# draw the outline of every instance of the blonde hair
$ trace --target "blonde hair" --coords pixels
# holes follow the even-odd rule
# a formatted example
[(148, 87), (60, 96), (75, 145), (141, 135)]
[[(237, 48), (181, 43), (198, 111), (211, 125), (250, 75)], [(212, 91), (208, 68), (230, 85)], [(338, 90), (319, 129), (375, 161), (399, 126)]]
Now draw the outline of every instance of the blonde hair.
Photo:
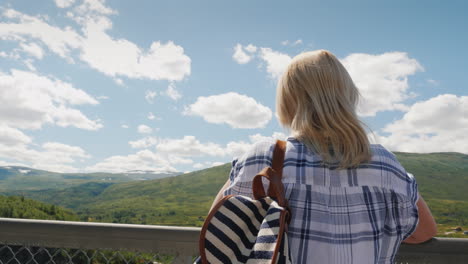
[(333, 54), (325, 50), (319, 50), (300, 54), (293, 59), (278, 84), (276, 104), (279, 121), (284, 126), (292, 130), (294, 136), (322, 156), (323, 160), (328, 163), (339, 163), (339, 168), (350, 168), (370, 160), (371, 156), (370, 145), (368, 138), (356, 114), (356, 108), (359, 97), (359, 93), (350, 76), (344, 67)]

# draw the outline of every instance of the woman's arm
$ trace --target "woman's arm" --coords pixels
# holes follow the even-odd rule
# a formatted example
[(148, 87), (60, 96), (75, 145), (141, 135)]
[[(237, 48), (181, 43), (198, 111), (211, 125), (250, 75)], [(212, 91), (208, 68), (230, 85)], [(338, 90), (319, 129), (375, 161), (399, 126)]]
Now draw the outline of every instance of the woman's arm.
[(224, 197), (224, 191), (228, 188), (230, 184), (230, 181), (229, 178), (220, 190), (215, 198), (211, 207), (209, 211), (211, 211), (216, 204)]
[(420, 194), (417, 203), (419, 217), (419, 221), (416, 229), (407, 239), (403, 241), (403, 243), (416, 244), (424, 242), (429, 240), (437, 234), (437, 226), (429, 208), (424, 200)]

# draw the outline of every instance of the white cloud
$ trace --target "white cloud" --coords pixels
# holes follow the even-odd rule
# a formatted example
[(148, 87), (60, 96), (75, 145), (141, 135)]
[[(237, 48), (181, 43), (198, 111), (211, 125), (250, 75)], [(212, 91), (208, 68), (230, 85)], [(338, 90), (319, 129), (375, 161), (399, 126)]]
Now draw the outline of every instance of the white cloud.
[[(91, 67), (105, 74), (115, 78), (122, 76), (130, 78), (158, 80), (180, 81), (191, 74), (191, 59), (184, 53), (184, 49), (171, 41), (164, 43), (157, 41), (151, 43), (150, 47), (146, 50), (126, 39), (115, 39), (106, 32), (112, 28), (112, 22), (107, 16), (117, 12), (106, 6), (104, 0), (85, 0), (82, 4), (67, 13), (67, 17), (77, 22), (81, 27), (82, 35), (70, 27), (61, 28), (49, 24), (46, 20), (39, 16), (32, 16), (24, 14), (12, 9), (5, 9), (2, 16), (9, 21), (0, 24), (0, 38), (5, 38), (15, 41), (22, 41), (26, 38), (40, 41), (54, 53), (73, 63), (73, 51), (77, 51), (78, 58), (85, 62)], [(63, 6), (64, 2), (57, 3)]]
[[(125, 156), (118, 155), (107, 158), (103, 161), (96, 164), (85, 169), (87, 171), (98, 171), (119, 172), (139, 169), (140, 170), (153, 170), (161, 172), (168, 172), (178, 171), (171, 166), (178, 164), (188, 165), (193, 163), (194, 168), (201, 168), (220, 165), (225, 163), (219, 161), (215, 162), (195, 163), (191, 158), (198, 157), (206, 157), (208, 156), (222, 158), (238, 151), (239, 155), (244, 153), (251, 145), (254, 140), (258, 140), (261, 136), (257, 134), (250, 137), (251, 143), (244, 143), (230, 142), (224, 146), (211, 142), (202, 142), (194, 136), (185, 136), (181, 138), (164, 138), (166, 139), (148, 137), (132, 142), (128, 142), (135, 148), (139, 147), (143, 148), (152, 147), (156, 141), (155, 153), (147, 149)], [(231, 148), (244, 144), (243, 150)], [(274, 133), (274, 135), (281, 135), (281, 133)], [(269, 137), (263, 137), (261, 139), (265, 139)]]
[[(237, 63), (241, 64), (245, 64), (249, 62), (252, 58), (251, 56), (244, 52), (243, 48), (241, 44), (237, 44), (234, 48), (234, 53), (232, 57)], [(253, 46), (248, 49), (252, 50), (253, 48)], [(255, 49), (256, 51), (256, 48)]]
[(165, 91), (165, 95), (172, 99), (172, 100), (176, 101), (182, 97), (181, 93), (175, 89), (175, 85), (172, 83), (171, 82), (168, 86), (167, 90)]
[(5, 9), (2, 16), (11, 20), (16, 21), (11, 23), (0, 23), (0, 37), (5, 37), (14, 40), (24, 40), (24, 37), (28, 37), (39, 40), (53, 52), (63, 58), (69, 57), (71, 50), (79, 48), (84, 38), (81, 36), (70, 27), (63, 29), (50, 25), (41, 18), (27, 15), (12, 9)]
[[(83, 42), (82, 51), (80, 58), (87, 63), (93, 68), (105, 74), (113, 77), (120, 76), (139, 79), (144, 78), (154, 80), (162, 80), (177, 81), (181, 80), (186, 76), (190, 75), (190, 58), (184, 54), (184, 49), (170, 41), (164, 44), (160, 42), (153, 42), (148, 51), (144, 51), (135, 44), (125, 39), (114, 39), (102, 29), (109, 26), (103, 25), (109, 21), (101, 21), (94, 23), (88, 23), (86, 30), (86, 37)], [(119, 53), (119, 57), (114, 55)]]
[(82, 148), (75, 146), (73, 146), (56, 142), (47, 142), (43, 144), (42, 143), (42, 148), (46, 151), (51, 153), (55, 153), (57, 155), (73, 156), (83, 158), (90, 158), (90, 154), (89, 156)]
[(73, 4), (75, 0), (55, 0), (55, 2), (57, 6), (57, 7), (61, 8), (65, 8), (69, 7)]
[(82, 148), (61, 143), (55, 142), (47, 142), (41, 145), (39, 149), (33, 149), (26, 144), (4, 145), (0, 141), (0, 157), (6, 159), (19, 161), (20, 163), (34, 168), (59, 172), (75, 172), (79, 170), (71, 165), (76, 162), (76, 159), (90, 158), (90, 155), (85, 152)]
[(136, 153), (124, 156), (120, 155), (112, 156), (92, 166), (89, 166), (84, 169), (87, 171), (98, 172), (115, 172), (113, 173), (135, 170), (149, 170), (157, 172), (155, 173), (174, 172), (178, 171), (173, 167), (172, 167), (168, 160), (153, 152), (149, 150), (142, 150)]
[(436, 80), (432, 79), (427, 79), (427, 81), (426, 79), (427, 83), (431, 84), (429, 85), (437, 86), (441, 83), (440, 82)]
[(153, 120), (157, 118), (156, 117), (152, 112), (149, 112), (147, 117), (149, 120)]
[(287, 136), (287, 135), (281, 132), (275, 132), (271, 135), (273, 136), (264, 136), (258, 133), (253, 135), (250, 135), (249, 138), (252, 143), (261, 142), (259, 141), (264, 141), (281, 140), (286, 140)]
[(171, 155), (183, 157), (208, 156), (225, 156), (225, 151), (220, 145), (210, 142), (201, 143), (200, 141), (193, 136), (185, 136), (181, 139), (161, 139), (159, 143), (157, 144), (156, 149), (159, 153), (171, 154)]
[(151, 120), (162, 120), (162, 118), (153, 114), (152, 112), (149, 112), (147, 116), (148, 119)]
[(128, 142), (132, 148), (148, 148), (155, 145), (158, 142), (156, 138), (151, 136), (149, 137), (145, 137), (141, 139), (134, 141), (130, 141)]
[(281, 45), (286, 46), (295, 46), (299, 45), (303, 43), (302, 39), (298, 39), (294, 41), (292, 41), (286, 40), (281, 42)]
[(117, 85), (122, 86), (124, 86), (124, 84), (123, 80), (119, 78), (115, 78), (114, 81)]
[(86, 168), (87, 171), (102, 171), (119, 172), (138, 169), (138, 165), (149, 170), (164, 171), (176, 171), (172, 166), (178, 164), (188, 165), (193, 164), (194, 168), (202, 168), (210, 166), (217, 166), (226, 163), (220, 161), (214, 162), (208, 161), (204, 163), (196, 162), (195, 164), (192, 158), (199, 157), (214, 157), (221, 158), (229, 156), (240, 156), (250, 149), (255, 142), (262, 141), (270, 141), (277, 138), (285, 139), (284, 133), (276, 132), (270, 137), (268, 137), (257, 134), (249, 136), (249, 142), (240, 141), (238, 142), (230, 142), (224, 146), (211, 142), (202, 142), (194, 136), (185, 136), (181, 138), (165, 138), (165, 139), (150, 137), (146, 137), (136, 141), (130, 141), (129, 144), (134, 148), (148, 148), (155, 145), (156, 153), (147, 149), (125, 156), (112, 156), (97, 164)]
[(4, 125), (0, 124), (0, 145), (12, 146), (17, 145), (21, 145), (28, 144), (32, 142), (32, 139), (21, 131), (17, 129)]
[(0, 160), (0, 166), (6, 167), (15, 166), (28, 167), (29, 165), (23, 163), (13, 162), (8, 162)]
[(128, 129), (130, 127), (128, 125), (124, 124), (122, 124), (121, 127), (125, 129)]
[[(248, 142), (244, 141), (230, 141), (225, 146), (211, 142), (202, 142), (194, 136), (185, 136), (181, 138), (175, 138), (158, 139), (157, 142), (156, 149), (157, 153), (168, 160), (171, 164), (175, 164), (176, 160), (186, 157), (205, 157), (209, 156), (214, 157), (237, 157), (243, 154), (247, 151), (252, 148), (253, 144), (260, 141), (271, 141), (277, 139), (285, 139), (286, 137), (283, 133), (275, 132), (271, 137), (263, 136), (259, 134), (250, 135)], [(180, 161), (178, 163), (183, 164)], [(206, 163), (209, 165), (212, 163)]]
[(193, 164), (193, 168), (199, 170), (210, 167), (221, 166), (219, 165), (223, 165), (227, 162), (207, 162), (203, 163), (195, 163)]
[(195, 163), (193, 166), (193, 168), (197, 169), (201, 169), (205, 167), (205, 165), (201, 163)]
[(32, 72), (36, 72), (37, 70), (35, 66), (33, 64), (33, 60), (31, 59), (24, 59), (23, 62), (28, 69), (29, 70)]
[(225, 123), (234, 128), (260, 128), (265, 127), (267, 123), (271, 120), (272, 114), (271, 110), (267, 107), (259, 103), (254, 99), (245, 95), (241, 95), (233, 92), (205, 97), (198, 97), (196, 102), (186, 108), (183, 114), (201, 116), (206, 122), (218, 124)]
[(153, 129), (146, 125), (142, 124), (140, 125), (139, 125), (137, 129), (139, 133), (144, 134), (148, 134), (153, 132)]
[(275, 51), (270, 48), (260, 48), (260, 57), (266, 64), (266, 70), (269, 74), (271, 78), (275, 80), (279, 79), (291, 61), (292, 59), (289, 55), (276, 51)]
[(298, 39), (292, 43), (292, 46), (296, 46), (302, 44), (303, 43), (302, 39)]
[(258, 133), (253, 135), (249, 135), (249, 142), (241, 141), (233, 141), (229, 142), (226, 146), (226, 154), (234, 157), (238, 157), (242, 155), (252, 148), (253, 144), (263, 141), (273, 141), (278, 139), (283, 140), (284, 140), (288, 137), (283, 133), (279, 132), (275, 132), (270, 136), (264, 136)]
[(211, 165), (211, 167), (218, 166), (225, 164), (227, 162), (212, 162)]
[(358, 113), (362, 116), (373, 116), (380, 111), (399, 110), (406, 111), (407, 107), (403, 102), (412, 95), (408, 91), (408, 76), (412, 75), (419, 71), (423, 71), (423, 68), (416, 59), (410, 58), (407, 53), (401, 52), (390, 52), (377, 55), (359, 53), (351, 54), (341, 60), (353, 79), (362, 96), (358, 109)]
[(247, 52), (251, 53), (255, 53), (257, 51), (257, 47), (252, 44), (248, 44), (247, 46), (244, 46), (244, 48)]
[(104, 95), (100, 96), (97, 96), (96, 99), (101, 100), (105, 100), (109, 99), (109, 97)]
[[(86, 15), (90, 13), (93, 13), (105, 15), (115, 14), (118, 12), (106, 6), (105, 5), (105, 0), (83, 0), (82, 4), (80, 5), (76, 8), (77, 12), (83, 15)], [(72, 0), (73, 3), (74, 0)]]
[[(9, 53), (3, 52), (5, 51), (0, 52), (0, 57), (10, 59), (19, 61), (21, 58), (20, 54), (18, 53), (18, 49), (17, 49), (13, 50), (13, 51)], [(0, 39), (1, 40), (2, 40), (1, 36)]]
[(155, 91), (147, 90), (145, 93), (145, 99), (146, 99), (148, 103), (153, 103), (154, 101), (155, 96), (156, 98), (157, 93)]
[(468, 96), (458, 96), (450, 94), (443, 94), (429, 99), (429, 100), (418, 102), (412, 105), (402, 118), (384, 127), (381, 132), (389, 133), (388, 136), (377, 134), (376, 141), (395, 151), (416, 152), (437, 152), (448, 151), (459, 152), (468, 154)]
[(82, 90), (75, 88), (70, 84), (57, 79), (41, 76), (35, 73), (27, 72), (12, 69), (10, 74), (0, 72), (0, 124), (4, 124), (12, 127), (26, 129), (37, 129), (41, 128), (43, 124), (48, 123), (64, 127), (71, 126), (88, 130), (96, 130), (102, 127), (99, 120), (91, 120), (78, 110), (71, 106), (88, 104), (95, 105), (99, 102)]
[(175, 165), (176, 164), (184, 164), (184, 165), (188, 164), (192, 164), (193, 162), (193, 160), (191, 159), (185, 158), (175, 155), (168, 155), (168, 159), (170, 163)]
[(245, 153), (252, 147), (252, 143), (247, 142), (243, 141), (232, 141), (226, 144), (226, 151), (229, 156), (235, 157), (239, 157)]
[(20, 43), (20, 46), (22, 50), (32, 56), (33, 56), (38, 59), (42, 59), (44, 55), (44, 51), (43, 50), (40, 46), (35, 43), (30, 43), (28, 44), (24, 43)]
[(98, 119), (93, 121), (89, 120), (86, 116), (79, 111), (80, 110), (68, 108), (62, 105), (58, 106), (53, 118), (56, 119), (55, 124), (62, 127), (74, 126), (78, 128), (89, 130), (97, 130), (102, 128), (101, 120)]

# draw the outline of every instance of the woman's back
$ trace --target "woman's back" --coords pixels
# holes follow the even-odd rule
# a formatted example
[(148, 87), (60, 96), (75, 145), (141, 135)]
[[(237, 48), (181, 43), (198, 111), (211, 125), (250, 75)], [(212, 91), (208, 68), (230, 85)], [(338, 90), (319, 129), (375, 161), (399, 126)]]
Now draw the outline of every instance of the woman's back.
[[(412, 175), (408, 174), (392, 154), (380, 145), (371, 145), (372, 159), (354, 169), (337, 169), (336, 165), (325, 165), (320, 155), (308, 149), (306, 145), (291, 136), (287, 144), (283, 173), (283, 182), (285, 186), (285, 194), (292, 212), (292, 218), (288, 232), (291, 254), (293, 263), (393, 263), (399, 244), (415, 230), (418, 219), (417, 202), (417, 185)], [(224, 194), (239, 194), (252, 197), (251, 188), (253, 176), (266, 166), (270, 166), (274, 141), (259, 143), (242, 157), (233, 161), (233, 166), (230, 177), (231, 184)]]

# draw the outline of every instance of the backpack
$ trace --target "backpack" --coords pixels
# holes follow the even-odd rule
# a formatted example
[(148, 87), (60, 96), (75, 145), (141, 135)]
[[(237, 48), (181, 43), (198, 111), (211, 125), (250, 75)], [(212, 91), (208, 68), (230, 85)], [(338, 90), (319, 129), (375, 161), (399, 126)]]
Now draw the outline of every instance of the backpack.
[[(200, 256), (194, 263), (209, 264), (221, 263), (225, 264), (232, 263), (287, 264), (291, 263), (287, 235), (287, 227), (290, 220), (290, 212), (284, 194), (284, 187), (281, 181), (286, 142), (278, 140), (274, 149), (271, 167), (266, 167), (257, 174), (253, 179), (252, 187), (254, 199), (239, 195), (227, 195), (213, 207), (205, 221), (201, 231), (199, 244)], [(269, 180), (268, 192), (265, 194), (262, 178)]]

